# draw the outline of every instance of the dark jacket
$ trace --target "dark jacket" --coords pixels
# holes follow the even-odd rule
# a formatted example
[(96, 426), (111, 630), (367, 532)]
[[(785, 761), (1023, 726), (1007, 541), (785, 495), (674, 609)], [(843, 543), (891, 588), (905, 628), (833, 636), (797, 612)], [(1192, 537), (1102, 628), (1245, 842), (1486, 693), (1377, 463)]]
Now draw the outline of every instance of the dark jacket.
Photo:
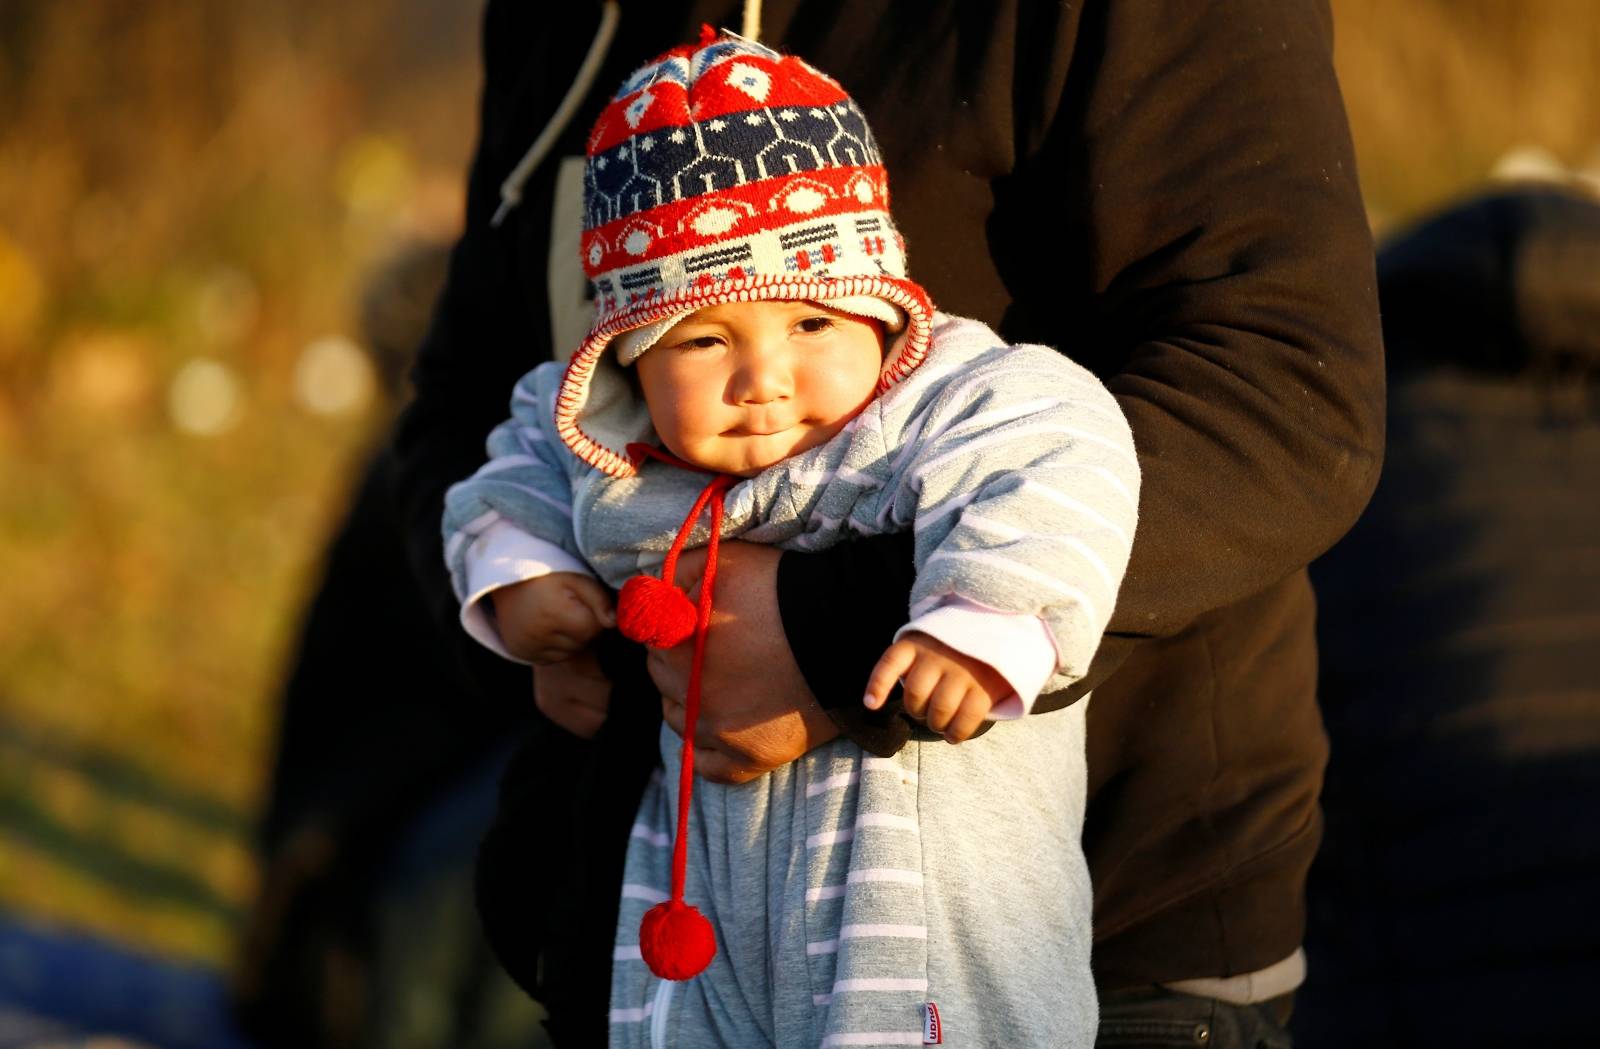
[[(1009, 340), (1053, 344), (1100, 374), (1128, 414), (1145, 472), (1139, 531), (1110, 634), (1086, 683), (1059, 703), (1096, 688), (1089, 721), (1091, 794), (1086, 843), (1096, 887), (1096, 972), (1104, 988), (1251, 971), (1286, 957), (1301, 941), (1303, 876), (1318, 842), (1317, 798), (1325, 749), (1314, 700), (1313, 605), (1303, 566), (1349, 528), (1375, 481), (1381, 448), (1382, 366), (1368, 234), (1331, 58), (1329, 11), (1316, 0), (1246, 0), (1224, 7), (1177, 2), (915, 4), (775, 1), (765, 4), (763, 39), (803, 56), (840, 80), (867, 112), (883, 150), (912, 272), (944, 310), (990, 322)], [(485, 32), (486, 86), (464, 238), (415, 374), (419, 396), (399, 435), (415, 564), (447, 625), (455, 620), (440, 564), (437, 521), (443, 488), (481, 462), (483, 434), (502, 417), (513, 380), (551, 352), (543, 300), (554, 164), (536, 173), (507, 227), (490, 229), (498, 185), (549, 116), (595, 29), (596, 9), (490, 3)], [(909, 559), (893, 538), (807, 557), (805, 571), (782, 570), (779, 593), (790, 642), (819, 694), (853, 695), (903, 613)], [(636, 63), (693, 34), (698, 22), (737, 25), (737, 3), (628, 4), (606, 66), (558, 152), (575, 155), (601, 101)], [(839, 593), (880, 596), (839, 606)]]

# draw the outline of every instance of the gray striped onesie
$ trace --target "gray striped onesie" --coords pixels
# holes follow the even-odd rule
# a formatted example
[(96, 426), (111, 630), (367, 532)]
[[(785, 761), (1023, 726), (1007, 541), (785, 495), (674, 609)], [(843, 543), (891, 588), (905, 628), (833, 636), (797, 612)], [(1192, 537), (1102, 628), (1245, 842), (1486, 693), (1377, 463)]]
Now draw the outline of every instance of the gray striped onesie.
[[(613, 972), (611, 1046), (920, 1046), (936, 1009), (946, 1046), (1093, 1045), (1097, 1010), (1089, 967), (1091, 895), (1080, 839), (1086, 787), (1083, 702), (1058, 712), (1005, 723), (962, 745), (912, 742), (892, 759), (874, 758), (841, 738), (747, 785), (697, 783), (691, 817), (686, 895), (715, 925), (719, 953), (708, 970), (688, 982), (658, 981), (638, 958), (638, 921), (669, 889), (680, 739), (664, 728), (661, 749), (665, 770), (646, 790), (629, 845)], [(728, 492), (723, 536), (812, 550), (859, 535), (914, 529), (916, 574), (908, 621), (956, 600), (988, 610), (1040, 617), (1055, 647), (1056, 668), (1044, 691), (1061, 688), (1084, 674), (1110, 615), (1135, 526), (1139, 473), (1128, 428), (1115, 401), (1092, 374), (1043, 346), (1008, 346), (979, 322), (938, 315), (927, 360), (827, 441), (737, 484)], [(546, 364), (524, 377), (513, 397), (513, 418), (490, 435), (491, 461), (447, 496), (446, 553), (459, 594), (465, 596), (465, 561), (475, 538), (502, 520), (582, 558), (611, 586), (658, 567), (706, 476), (652, 462), (632, 478), (612, 478), (582, 463), (548, 431), (560, 367)], [(623, 425), (648, 440), (648, 420), (635, 404)], [(689, 543), (706, 540), (703, 522)]]

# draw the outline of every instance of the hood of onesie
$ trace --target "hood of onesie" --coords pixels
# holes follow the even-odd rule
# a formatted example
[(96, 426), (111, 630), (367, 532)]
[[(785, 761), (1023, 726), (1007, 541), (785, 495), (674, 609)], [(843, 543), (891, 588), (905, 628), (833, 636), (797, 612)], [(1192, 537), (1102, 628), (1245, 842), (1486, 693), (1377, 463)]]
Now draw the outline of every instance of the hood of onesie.
[(581, 253), (584, 269), (595, 290), (596, 320), (569, 361), (555, 407), (555, 432), (580, 459), (615, 477), (636, 472), (625, 446), (654, 436), (643, 404), (622, 372), (668, 328), (694, 310), (730, 302), (780, 299), (812, 301), (885, 322), (892, 335), (878, 386), (880, 394), (920, 364), (928, 349), (933, 309), (925, 290), (906, 278), (904, 243), (890, 218), (888, 180), (875, 140), (860, 109), (837, 82), (799, 59), (706, 27), (699, 42), (660, 54), (629, 77), (603, 111), (587, 139)]

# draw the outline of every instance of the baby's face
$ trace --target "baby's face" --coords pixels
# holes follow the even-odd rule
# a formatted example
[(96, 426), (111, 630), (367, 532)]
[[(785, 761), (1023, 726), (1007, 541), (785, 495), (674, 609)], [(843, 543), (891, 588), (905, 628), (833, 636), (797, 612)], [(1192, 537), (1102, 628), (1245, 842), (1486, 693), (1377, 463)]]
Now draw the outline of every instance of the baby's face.
[(686, 462), (722, 473), (749, 476), (832, 437), (873, 398), (884, 354), (882, 329), (877, 323), (804, 301), (768, 301), (726, 304), (699, 310), (669, 329), (635, 364), (654, 428), (668, 449)]

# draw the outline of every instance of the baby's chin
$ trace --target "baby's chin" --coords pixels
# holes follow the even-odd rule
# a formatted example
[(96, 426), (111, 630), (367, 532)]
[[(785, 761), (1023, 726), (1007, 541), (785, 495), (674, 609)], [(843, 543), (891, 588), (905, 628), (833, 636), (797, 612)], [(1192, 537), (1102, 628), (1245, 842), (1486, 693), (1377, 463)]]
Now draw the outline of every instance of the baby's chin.
[(746, 478), (754, 477), (768, 469), (826, 440), (828, 434), (817, 429), (796, 427), (796, 431), (764, 436), (724, 436), (691, 454), (673, 449), (674, 453), (690, 464), (709, 471)]

